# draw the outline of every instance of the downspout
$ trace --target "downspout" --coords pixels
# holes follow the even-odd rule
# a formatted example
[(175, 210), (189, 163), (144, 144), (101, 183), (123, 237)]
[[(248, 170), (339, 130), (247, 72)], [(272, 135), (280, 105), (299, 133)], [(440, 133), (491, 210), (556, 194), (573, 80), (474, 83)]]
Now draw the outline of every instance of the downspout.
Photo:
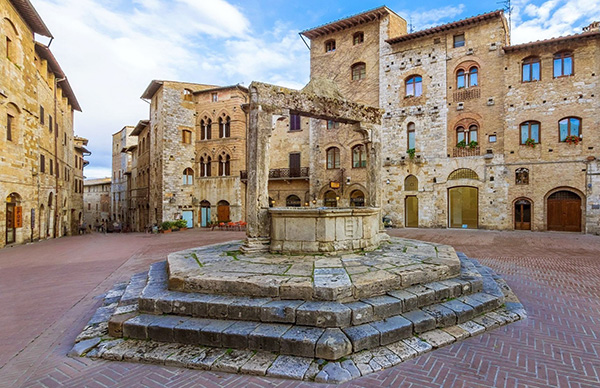
[(54, 81), (54, 110), (54, 122), (49, 124), (55, 128), (50, 128), (54, 133), (54, 167), (53, 165), (55, 184), (55, 189), (56, 193), (55, 198), (54, 229), (54, 238), (57, 238), (59, 234), (58, 229), (58, 221), (59, 217), (58, 212), (59, 206), (59, 193), (58, 170), (58, 136), (57, 113), (57, 91), (58, 83), (67, 79), (64, 77), (59, 79), (55, 78)]

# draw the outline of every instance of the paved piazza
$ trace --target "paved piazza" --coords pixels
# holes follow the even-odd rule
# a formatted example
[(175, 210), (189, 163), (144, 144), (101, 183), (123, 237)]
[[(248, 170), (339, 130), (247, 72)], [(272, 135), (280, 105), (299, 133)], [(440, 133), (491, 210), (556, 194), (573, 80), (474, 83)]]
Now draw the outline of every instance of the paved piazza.
[(451, 247), (393, 237), (390, 242), (382, 242), (382, 249), (364, 254), (319, 255), (244, 254), (240, 250), (241, 242), (198, 249), (192, 249), (170, 254), (168, 260), (170, 290), (258, 297), (278, 297), (282, 299), (297, 299), (347, 302), (382, 294), (388, 291), (408, 287), (412, 285), (446, 279), (458, 275), (460, 268), (459, 258)]
[[(525, 306), (529, 318), (421, 356), (392, 368), (349, 382), (346, 386), (375, 387), (595, 387), (600, 385), (599, 329), (600, 313), (600, 238), (581, 234), (406, 229), (390, 231), (392, 236), (430, 241), (439, 244), (447, 244), (490, 267), (504, 278)], [(205, 245), (243, 238), (243, 233), (190, 230), (168, 235), (124, 234), (120, 235), (100, 234), (71, 237), (0, 250), (0, 349), (0, 387), (53, 387), (57, 386), (88, 387), (213, 387), (324, 386), (312, 383), (181, 369), (162, 366), (101, 361), (84, 358), (72, 359), (65, 356), (79, 333), (101, 302), (100, 296), (117, 282), (125, 281), (133, 274), (147, 269), (150, 263), (165, 259), (168, 253)]]

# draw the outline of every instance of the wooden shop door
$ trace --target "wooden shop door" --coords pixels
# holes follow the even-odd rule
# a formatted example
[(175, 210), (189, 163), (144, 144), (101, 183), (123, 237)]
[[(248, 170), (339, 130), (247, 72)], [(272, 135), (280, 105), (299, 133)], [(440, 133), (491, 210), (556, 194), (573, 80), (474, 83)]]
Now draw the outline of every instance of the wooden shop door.
[(581, 232), (581, 198), (575, 193), (568, 191), (559, 191), (552, 194), (547, 201), (547, 218), (548, 230), (557, 231)]
[(531, 230), (531, 220), (532, 216), (531, 211), (531, 202), (527, 200), (523, 199), (524, 200), (519, 200), (515, 202), (514, 216), (515, 218), (515, 226), (514, 226), (516, 230)]

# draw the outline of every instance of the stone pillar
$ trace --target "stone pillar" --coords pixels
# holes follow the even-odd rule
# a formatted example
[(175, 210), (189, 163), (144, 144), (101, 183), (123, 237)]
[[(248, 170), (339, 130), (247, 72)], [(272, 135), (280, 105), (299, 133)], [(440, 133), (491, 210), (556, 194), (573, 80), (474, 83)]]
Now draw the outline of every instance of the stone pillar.
[(270, 238), (270, 222), (268, 210), (269, 206), (268, 199), (269, 159), (270, 140), (272, 129), (272, 113), (264, 110), (259, 98), (256, 88), (250, 87), (250, 94), (247, 143), (247, 168), (248, 174), (246, 198), (247, 239), (242, 249), (247, 252), (256, 251), (267, 251)]

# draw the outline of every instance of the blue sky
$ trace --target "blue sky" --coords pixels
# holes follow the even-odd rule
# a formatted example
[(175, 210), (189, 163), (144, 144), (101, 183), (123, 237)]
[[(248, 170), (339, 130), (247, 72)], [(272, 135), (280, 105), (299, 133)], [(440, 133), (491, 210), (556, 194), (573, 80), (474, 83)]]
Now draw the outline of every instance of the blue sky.
[[(384, 5), (411, 22), (418, 30), (502, 8), (496, 1), (458, 1), (452, 3), (428, 0), (415, 3), (396, 1), (305, 0), (301, 1), (270, 0), (31, 0), (55, 37), (51, 47), (68, 77), (83, 109), (75, 118), (75, 133), (89, 139), (90, 163), (84, 174), (89, 178), (110, 176), (111, 152), (111, 134), (148, 116), (148, 104), (138, 99), (152, 78), (225, 85), (240, 83), (248, 85), (253, 79), (300, 89), (309, 79), (309, 53), (297, 32)], [(600, 18), (600, 0), (514, 0), (513, 4), (513, 44), (581, 32), (581, 28)]]

